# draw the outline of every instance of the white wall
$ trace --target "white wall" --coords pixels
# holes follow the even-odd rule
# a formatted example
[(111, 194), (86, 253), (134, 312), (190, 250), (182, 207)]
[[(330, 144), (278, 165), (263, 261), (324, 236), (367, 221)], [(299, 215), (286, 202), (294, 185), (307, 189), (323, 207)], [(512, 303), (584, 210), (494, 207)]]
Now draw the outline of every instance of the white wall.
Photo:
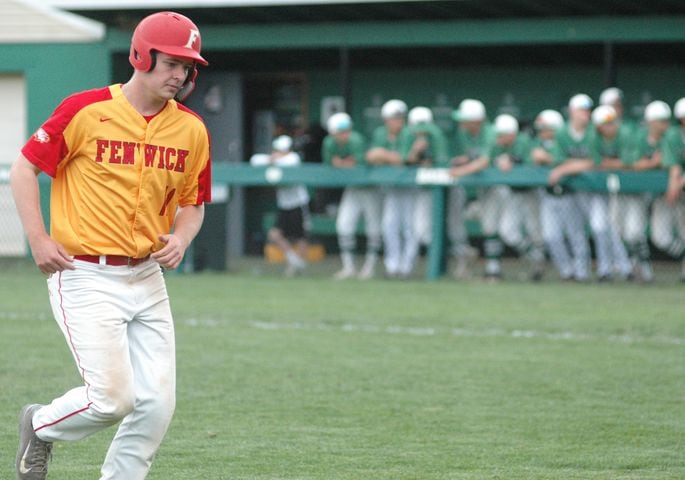
[(26, 82), (22, 75), (0, 75), (0, 104), (4, 110), (0, 116), (0, 256), (25, 256), (27, 252), (27, 247), (21, 224), (17, 214), (8, 183), (8, 169), (17, 156), (26, 139), (27, 112), (26, 103)]
[(26, 107), (26, 87), (24, 76), (16, 75), (8, 75), (0, 74), (0, 105), (2, 105), (2, 115), (0, 115), (0, 166), (5, 166), (11, 164), (14, 160), (21, 147), (26, 141), (27, 110)]

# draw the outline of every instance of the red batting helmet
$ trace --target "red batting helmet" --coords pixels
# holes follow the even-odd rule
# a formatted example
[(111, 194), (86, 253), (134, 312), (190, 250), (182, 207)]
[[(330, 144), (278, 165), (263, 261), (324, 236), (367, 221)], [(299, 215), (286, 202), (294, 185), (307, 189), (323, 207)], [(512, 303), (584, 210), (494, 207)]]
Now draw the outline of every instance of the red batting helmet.
[(209, 64), (200, 54), (201, 48), (201, 38), (197, 26), (188, 18), (178, 13), (172, 12), (160, 12), (145, 17), (137, 26), (132, 37), (129, 61), (136, 70), (150, 71), (154, 66), (153, 50), (173, 56), (192, 60), (203, 65)]

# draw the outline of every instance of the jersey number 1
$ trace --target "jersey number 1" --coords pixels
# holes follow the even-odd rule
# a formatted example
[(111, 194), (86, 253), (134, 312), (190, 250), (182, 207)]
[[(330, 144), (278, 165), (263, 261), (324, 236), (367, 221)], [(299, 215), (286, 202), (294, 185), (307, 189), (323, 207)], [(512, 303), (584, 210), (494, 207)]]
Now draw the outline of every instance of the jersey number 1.
[(165, 197), (163, 204), (159, 213), (160, 216), (165, 216), (168, 206), (173, 198), (177, 189), (173, 188), (169, 191), (167, 186)]

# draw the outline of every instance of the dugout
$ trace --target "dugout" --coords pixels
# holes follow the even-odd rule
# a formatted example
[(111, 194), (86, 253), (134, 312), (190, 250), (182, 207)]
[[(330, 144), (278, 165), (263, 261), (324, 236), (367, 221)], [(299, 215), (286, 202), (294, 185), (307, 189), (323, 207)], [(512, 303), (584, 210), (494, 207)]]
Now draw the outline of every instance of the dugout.
[[(348, 109), (361, 132), (368, 134), (379, 122), (381, 104), (389, 98), (403, 98), (408, 104), (432, 107), (439, 124), (450, 130), (449, 112), (465, 97), (482, 98), (491, 117), (504, 112), (516, 114), (524, 124), (543, 108), (562, 109), (570, 95), (582, 90), (595, 98), (604, 87), (617, 84), (625, 91), (629, 117), (639, 118), (646, 103), (656, 98), (672, 103), (685, 94), (678, 80), (685, 76), (685, 66), (678, 60), (685, 55), (685, 4), (676, 0), (646, 2), (500, 0), (422, 1), (213, 0), (188, 1), (169, 0), (165, 6), (191, 16), (203, 32), (203, 53), (212, 66), (201, 72), (198, 87), (189, 104), (204, 115), (213, 137), (214, 161), (242, 162), (264, 148), (273, 133), (283, 131), (302, 137), (305, 161), (316, 162), (323, 118), (334, 109)], [(87, 85), (126, 80), (131, 71), (126, 59), (132, 29), (143, 16), (159, 9), (159, 2), (119, 0), (51, 0), (47, 3), (107, 26), (105, 39), (71, 46), (32, 45), (44, 58), (49, 56), (52, 68), (37, 66), (35, 58), (23, 59), (18, 45), (9, 63), (0, 61), (0, 72), (34, 71), (26, 83), (29, 100), (28, 132), (55, 107), (47, 101)], [(256, 252), (264, 213), (271, 208), (273, 199), (269, 188), (245, 188), (233, 193), (226, 213), (230, 226), (227, 233), (230, 254)], [(81, 68), (90, 75), (75, 75), (58, 66), (96, 59), (96, 68)], [(44, 80), (49, 69), (60, 73), (51, 96), (44, 94)], [(204, 226), (222, 230), (227, 226), (214, 223)]]

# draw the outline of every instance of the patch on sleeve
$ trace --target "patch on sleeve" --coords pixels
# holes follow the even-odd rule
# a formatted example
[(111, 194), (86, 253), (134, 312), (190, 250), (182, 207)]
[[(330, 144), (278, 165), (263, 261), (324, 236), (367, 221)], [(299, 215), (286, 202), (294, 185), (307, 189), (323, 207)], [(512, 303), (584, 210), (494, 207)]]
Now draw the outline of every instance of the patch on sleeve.
[(33, 140), (39, 143), (49, 143), (50, 141), (50, 136), (43, 128), (39, 128), (34, 134), (33, 136)]

